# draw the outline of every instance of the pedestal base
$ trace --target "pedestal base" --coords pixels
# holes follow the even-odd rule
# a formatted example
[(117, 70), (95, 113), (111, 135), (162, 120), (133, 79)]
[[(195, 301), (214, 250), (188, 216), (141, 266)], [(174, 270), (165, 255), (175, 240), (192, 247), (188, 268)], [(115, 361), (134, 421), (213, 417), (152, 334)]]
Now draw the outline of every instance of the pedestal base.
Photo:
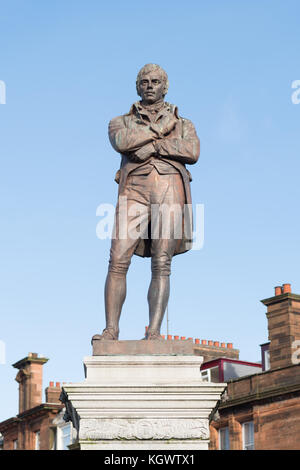
[(66, 403), (67, 419), (71, 420), (78, 431), (78, 448), (86, 450), (203, 450), (208, 448), (209, 438), (209, 415), (215, 406), (226, 384), (202, 382), (200, 376), (201, 357), (190, 355), (126, 355), (103, 355), (84, 358), (86, 379), (83, 383), (63, 385), (62, 401)]
[(139, 441), (135, 440), (126, 442), (118, 440), (113, 440), (109, 441), (105, 440), (87, 441), (81, 441), (76, 450), (89, 450), (114, 451), (167, 451), (191, 451), (208, 450), (208, 446), (209, 440), (205, 440), (201, 441), (197, 440), (181, 440), (178, 439), (174, 440), (145, 440)]

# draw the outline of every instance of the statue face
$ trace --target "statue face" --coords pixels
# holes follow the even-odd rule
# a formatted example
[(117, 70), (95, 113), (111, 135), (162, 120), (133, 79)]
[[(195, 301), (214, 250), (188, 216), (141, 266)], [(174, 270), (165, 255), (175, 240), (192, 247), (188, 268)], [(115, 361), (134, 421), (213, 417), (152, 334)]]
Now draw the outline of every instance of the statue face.
[(154, 71), (146, 74), (142, 76), (138, 84), (138, 90), (143, 102), (148, 104), (152, 104), (163, 98), (165, 93), (165, 83), (160, 74), (159, 71)]

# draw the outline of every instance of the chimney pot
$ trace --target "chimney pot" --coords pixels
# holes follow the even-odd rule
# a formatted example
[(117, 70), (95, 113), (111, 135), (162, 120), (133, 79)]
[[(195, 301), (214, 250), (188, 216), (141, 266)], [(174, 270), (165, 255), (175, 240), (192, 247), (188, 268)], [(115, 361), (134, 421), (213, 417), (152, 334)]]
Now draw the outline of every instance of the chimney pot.
[(177, 336), (174, 336), (174, 340), (179, 340), (179, 336), (175, 335)]
[(195, 344), (200, 344), (200, 339), (198, 338), (195, 339)]
[(227, 343), (227, 348), (232, 349), (233, 348), (233, 344), (231, 343)]
[(281, 295), (282, 293), (282, 287), (280, 286), (276, 286), (275, 289), (275, 296)]
[(215, 347), (219, 347), (219, 341), (215, 341), (214, 344)]
[(201, 342), (203, 345), (207, 345), (207, 340), (203, 339), (202, 338)]
[(283, 287), (283, 293), (289, 293), (293, 292), (291, 290), (291, 285), (292, 284), (287, 283), (283, 284), (282, 289)]
[(211, 340), (209, 340), (208, 343), (209, 346), (212, 346), (213, 345), (213, 341)]
[(52, 381), (49, 382), (49, 387), (54, 387), (54, 382)]
[(60, 382), (56, 382), (56, 387), (59, 388), (60, 388)]
[(172, 340), (172, 335), (167, 335), (167, 340)]
[(180, 336), (182, 337), (179, 339), (184, 340), (187, 338), (185, 336)]

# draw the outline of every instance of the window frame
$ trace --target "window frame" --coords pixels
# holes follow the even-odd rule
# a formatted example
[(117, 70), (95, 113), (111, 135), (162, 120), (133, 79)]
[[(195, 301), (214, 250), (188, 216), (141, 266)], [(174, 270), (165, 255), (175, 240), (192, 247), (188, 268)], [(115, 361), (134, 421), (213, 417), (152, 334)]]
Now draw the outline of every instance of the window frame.
[(269, 349), (266, 349), (264, 352), (264, 357), (265, 367), (264, 369), (265, 371), (270, 370), (270, 353)]
[[(254, 428), (254, 423), (252, 419), (251, 421), (246, 421), (242, 423), (242, 446), (243, 450), (255, 450)], [(251, 438), (252, 438), (250, 443), (246, 443), (245, 440), (245, 428), (247, 425), (251, 425)], [(252, 448), (249, 448), (250, 447)]]
[[(218, 432), (219, 444), (219, 450), (230, 450), (230, 440), (229, 427), (228, 425), (220, 428), (219, 428)], [(222, 448), (221, 446), (222, 442), (222, 438), (221, 435), (225, 430), (225, 448)], [(227, 447), (228, 444), (228, 449)]]
[[(55, 450), (68, 450), (68, 446), (74, 443), (74, 429), (71, 423), (70, 422), (61, 426), (61, 425), (56, 427), (56, 431), (55, 442), (56, 440)], [(69, 442), (66, 447), (65, 449), (64, 447), (64, 436), (65, 438), (63, 431), (67, 429), (68, 427), (69, 429)]]
[(34, 442), (35, 448), (35, 450), (40, 450), (40, 430), (38, 430), (34, 432), (35, 444)]

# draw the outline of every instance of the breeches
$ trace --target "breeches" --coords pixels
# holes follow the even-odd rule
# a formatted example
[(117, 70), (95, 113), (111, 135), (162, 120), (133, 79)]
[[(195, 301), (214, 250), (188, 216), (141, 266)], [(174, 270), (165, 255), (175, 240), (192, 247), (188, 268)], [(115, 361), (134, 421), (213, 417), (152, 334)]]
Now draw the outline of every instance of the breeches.
[(181, 174), (159, 174), (154, 167), (148, 175), (128, 175), (125, 189), (119, 197), (115, 215), (115, 222), (110, 252), (109, 271), (121, 276), (126, 275), (134, 252), (141, 239), (148, 240), (150, 244), (152, 277), (161, 276), (169, 276), (171, 271), (171, 263), (176, 247), (181, 243), (183, 223), (183, 209), (185, 201), (185, 195)]

